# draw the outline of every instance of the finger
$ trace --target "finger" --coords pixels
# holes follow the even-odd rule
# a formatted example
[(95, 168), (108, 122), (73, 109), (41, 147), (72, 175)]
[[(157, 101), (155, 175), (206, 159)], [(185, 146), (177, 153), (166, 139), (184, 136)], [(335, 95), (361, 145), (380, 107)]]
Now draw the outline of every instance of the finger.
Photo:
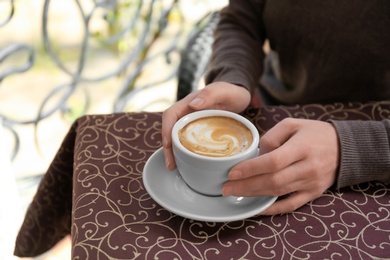
[[(272, 174), (267, 174), (260, 177), (254, 177), (246, 179), (235, 181), (229, 181), (223, 184), (222, 192), (223, 196), (249, 197), (270, 196), (280, 196), (288, 194), (295, 191), (303, 185), (301, 180), (293, 180), (292, 182), (286, 183), (286, 185), (278, 186), (274, 188), (269, 188), (271, 186), (267, 180), (267, 176)], [(274, 186), (274, 184), (271, 185)]]
[(169, 108), (163, 112), (162, 119), (162, 132), (163, 152), (164, 152), (166, 168), (169, 170), (173, 170), (175, 167), (175, 163), (172, 148), (171, 132), (174, 125), (180, 118), (189, 113), (193, 111), (187, 104), (196, 96), (197, 92), (192, 92), (183, 99), (177, 102)]
[(229, 181), (224, 184), (223, 189), (223, 196), (242, 196), (246, 197), (263, 196), (280, 196), (294, 192), (297, 190), (302, 190), (310, 187), (309, 181), (305, 176), (309, 169), (303, 161), (299, 161), (279, 171), (270, 173), (257, 175), (247, 178)]
[(246, 178), (260, 174), (268, 173), (278, 171), (304, 158), (304, 150), (301, 149), (301, 144), (297, 144), (294, 137), (292, 138), (299, 128), (299, 123), (295, 120), (285, 119), (272, 128), (264, 135), (262, 137), (260, 141), (260, 156), (250, 160), (242, 162), (232, 168), (229, 174), (229, 180), (234, 180), (244, 178)]
[(281, 146), (295, 134), (299, 126), (295, 121), (288, 118), (287, 118), (278, 123), (263, 135), (260, 140), (260, 152), (261, 154), (265, 154), (276, 149)]
[(315, 196), (309, 192), (305, 191), (300, 191), (295, 193), (284, 199), (277, 201), (264, 211), (259, 214), (260, 215), (273, 215), (293, 212), (307, 203), (311, 201), (317, 197)]
[(249, 91), (242, 87), (227, 83), (223, 82), (216, 82), (207, 86), (201, 90), (198, 94), (189, 104), (190, 107), (195, 110), (210, 109), (217, 109), (226, 110), (234, 112), (240, 112), (244, 110), (249, 104), (250, 100), (250, 95)]
[(192, 110), (188, 105), (189, 102), (195, 98), (197, 94), (196, 92), (192, 92), (183, 99), (177, 102), (173, 105), (164, 111), (162, 115), (162, 136), (164, 141), (166, 139), (165, 144), (163, 141), (163, 145), (166, 147), (170, 147), (171, 145), (171, 139), (170, 137), (173, 126), (180, 118), (189, 113), (193, 111)]
[(176, 167), (176, 166), (175, 162), (172, 148), (163, 148), (163, 152), (165, 159), (165, 164), (167, 169), (171, 171), (175, 169)]
[(230, 180), (236, 180), (253, 177), (253, 176), (270, 173), (274, 173), (286, 168), (291, 165), (295, 164), (303, 159), (305, 155), (300, 149), (299, 145), (296, 145), (294, 140), (290, 139), (291, 140), (286, 141), (283, 145), (272, 151), (261, 155), (255, 158), (241, 162), (232, 168), (229, 173), (228, 178)]

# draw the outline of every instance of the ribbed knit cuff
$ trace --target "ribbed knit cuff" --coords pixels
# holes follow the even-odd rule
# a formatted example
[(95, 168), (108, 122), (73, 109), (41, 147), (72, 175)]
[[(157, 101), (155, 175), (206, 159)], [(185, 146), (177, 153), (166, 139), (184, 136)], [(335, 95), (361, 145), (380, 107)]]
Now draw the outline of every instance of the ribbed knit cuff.
[(376, 180), (385, 182), (389, 180), (390, 156), (389, 142), (387, 133), (383, 123), (379, 121), (341, 121), (329, 120), (335, 127), (338, 133), (340, 142), (340, 163), (337, 181), (337, 188), (348, 186), (365, 182)]

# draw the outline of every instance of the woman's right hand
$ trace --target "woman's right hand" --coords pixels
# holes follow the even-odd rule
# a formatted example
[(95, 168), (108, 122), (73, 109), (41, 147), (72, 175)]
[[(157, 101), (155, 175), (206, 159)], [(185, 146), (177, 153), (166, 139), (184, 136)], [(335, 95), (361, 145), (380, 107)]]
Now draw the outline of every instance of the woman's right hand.
[(251, 96), (249, 91), (243, 87), (224, 82), (216, 82), (208, 85), (202, 89), (191, 93), (181, 100), (177, 102), (164, 111), (162, 118), (162, 130), (163, 150), (165, 158), (165, 162), (167, 170), (173, 170), (176, 166), (173, 155), (172, 147), (171, 134), (172, 129), (177, 120), (189, 113), (195, 111), (207, 109), (214, 109), (225, 110), (237, 113), (241, 112), (247, 108), (251, 100)]

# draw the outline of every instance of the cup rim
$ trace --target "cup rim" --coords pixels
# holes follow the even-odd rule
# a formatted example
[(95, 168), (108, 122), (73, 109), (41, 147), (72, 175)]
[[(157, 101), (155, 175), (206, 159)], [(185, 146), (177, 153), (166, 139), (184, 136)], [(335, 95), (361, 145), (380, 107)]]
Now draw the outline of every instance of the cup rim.
[[(177, 121), (174, 125), (171, 134), (172, 142), (172, 146), (175, 147), (187, 155), (191, 156), (195, 158), (207, 158), (208, 160), (224, 162), (222, 161), (228, 161), (247, 156), (248, 154), (253, 152), (254, 149), (258, 150), (259, 148), (260, 135), (257, 129), (252, 122), (251, 122), (246, 118), (236, 113), (223, 110), (209, 109), (207, 110), (195, 111), (184, 116)], [(252, 142), (248, 148), (242, 152), (233, 155), (221, 157), (215, 157), (200, 155), (193, 152), (184, 147), (180, 141), (177, 132), (189, 123), (195, 120), (201, 118), (208, 117), (211, 116), (223, 116), (232, 118), (244, 124), (251, 131), (253, 139)]]

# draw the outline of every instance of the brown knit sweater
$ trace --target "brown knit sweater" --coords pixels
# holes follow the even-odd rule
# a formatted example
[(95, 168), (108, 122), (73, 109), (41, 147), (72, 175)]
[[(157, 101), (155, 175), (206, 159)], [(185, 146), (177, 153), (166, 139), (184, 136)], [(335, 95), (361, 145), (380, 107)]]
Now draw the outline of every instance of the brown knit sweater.
[[(303, 0), (299, 1), (281, 0), (230, 0), (229, 4), (221, 13), (221, 19), (215, 34), (212, 58), (206, 78), (206, 83), (224, 81), (242, 86), (251, 91), (258, 86), (268, 101), (284, 104), (326, 103), (356, 101), (364, 102), (390, 99), (390, 0), (356, 0), (350, 1), (328, 0)], [(365, 121), (332, 121), (338, 132), (341, 147), (341, 158), (337, 186), (341, 187), (373, 180), (390, 182), (390, 121), (386, 120), (381, 122)], [(271, 50), (267, 56), (263, 51), (264, 42), (268, 40)]]

